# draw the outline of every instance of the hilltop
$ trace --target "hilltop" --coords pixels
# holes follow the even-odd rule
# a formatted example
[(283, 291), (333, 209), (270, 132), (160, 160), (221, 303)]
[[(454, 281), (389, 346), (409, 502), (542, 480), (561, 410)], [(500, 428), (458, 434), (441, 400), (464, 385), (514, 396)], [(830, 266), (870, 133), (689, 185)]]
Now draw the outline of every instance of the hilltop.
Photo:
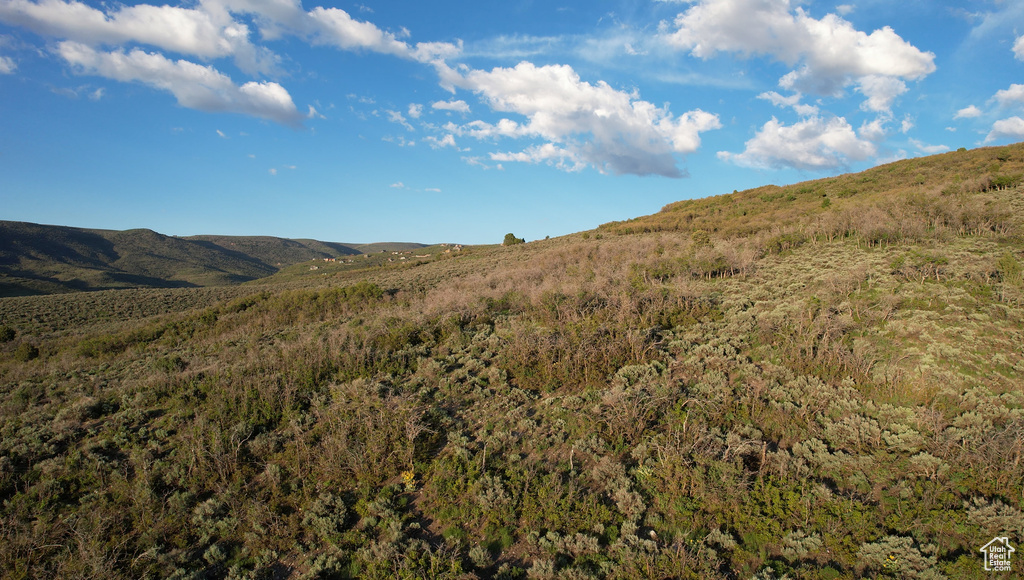
[(167, 236), (147, 229), (119, 231), (44, 225), (21, 222), (0, 221), (0, 296), (28, 295), (122, 288), (173, 288), (232, 285), (269, 276), (284, 267), (311, 260), (356, 255), (392, 248), (421, 248), (423, 244), (388, 243), (378, 244), (345, 244), (312, 240), (295, 240), (264, 236), (227, 236), (205, 235), (186, 237)]
[(901, 161), (856, 174), (669, 204), (661, 212), (556, 239), (443, 253), (415, 263), (385, 252), (376, 266), (323, 271), (299, 263), (252, 286), (123, 290), (0, 299), (0, 571), (13, 578), (62, 576), (256, 578), (986, 578), (978, 549), (998, 535), (1019, 546), (1024, 534), (1024, 186), (1024, 144)]

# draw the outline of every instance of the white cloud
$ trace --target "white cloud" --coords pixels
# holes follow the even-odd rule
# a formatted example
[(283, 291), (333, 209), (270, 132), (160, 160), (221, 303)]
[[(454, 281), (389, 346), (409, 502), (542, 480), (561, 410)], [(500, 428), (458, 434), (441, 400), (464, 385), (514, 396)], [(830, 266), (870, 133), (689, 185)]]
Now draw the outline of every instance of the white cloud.
[(389, 110), (385, 110), (386, 114), (388, 115), (388, 119), (392, 122), (401, 125), (409, 131), (414, 131), (415, 129), (399, 111)]
[(77, 1), (41, 0), (37, 3), (26, 0), (3, 0), (0, 4), (0, 21), (26, 28), (36, 33), (74, 41), (92, 46), (105, 45), (119, 45), (131, 42), (140, 43), (183, 54), (209, 59), (233, 56), (240, 68), (251, 73), (273, 71), (277, 64), (277, 57), (267, 49), (254, 46), (249, 40), (249, 30), (246, 25), (235, 21), (228, 13), (170, 6), (156, 6), (145, 4), (130, 6), (120, 5), (115, 9), (105, 12)]
[(446, 134), (444, 137), (439, 139), (432, 136), (425, 137), (424, 140), (430, 143), (430, 146), (435, 149), (447, 147), (458, 148), (454, 140), (454, 136), (451, 134)]
[(627, 42), (623, 44), (623, 48), (628, 55), (635, 56), (643, 56), (647, 55), (650, 51), (635, 48), (631, 42)]
[(890, 110), (895, 99), (907, 91), (906, 84), (898, 78), (878, 75), (869, 75), (859, 79), (857, 90), (869, 98), (860, 106), (864, 111), (885, 112)]
[(11, 74), (17, 69), (17, 65), (13, 59), (9, 57), (4, 56), (0, 56), (0, 74)]
[(221, 138), (226, 139), (228, 139), (228, 136), (220, 130), (216, 130), (216, 134)]
[[(326, 44), (345, 50), (367, 50), (428, 63), (454, 57), (462, 52), (461, 40), (458, 44), (442, 42), (423, 42), (412, 46), (398, 38), (409, 36), (409, 30), (402, 28), (398, 34), (382, 30), (372, 23), (353, 19), (346, 11), (340, 9), (317, 7), (307, 13), (301, 12), (301, 6), (296, 4), (297, 11), (285, 18), (272, 18), (272, 25), (288, 28), (295, 34), (306, 37), (314, 44)], [(228, 0), (249, 4), (252, 11), (268, 15), (267, 11), (259, 0)], [(269, 0), (290, 4), (288, 0)]]
[(416, 44), (410, 55), (415, 60), (425, 63), (437, 63), (446, 59), (453, 58), (462, 53), (462, 42), (460, 39), (456, 44), (441, 42), (421, 42)]
[(818, 107), (811, 105), (801, 104), (802, 95), (799, 93), (786, 97), (774, 91), (758, 94), (758, 98), (770, 101), (774, 105), (778, 107), (792, 107), (797, 114), (803, 116), (813, 116), (819, 113)]
[(139, 82), (172, 93), (181, 106), (211, 112), (230, 112), (241, 113), (293, 126), (301, 124), (302, 115), (298, 112), (288, 92), (279, 84), (272, 82), (249, 82), (237, 87), (227, 76), (213, 68), (182, 60), (172, 61), (161, 55), (136, 49), (128, 53), (122, 51), (102, 52), (80, 43), (65, 41), (58, 45), (57, 53), (80, 72), (104, 77), (124, 82)]
[(404, 183), (399, 181), (392, 184), (389, 187), (397, 189), (406, 189), (406, 187)]
[(812, 18), (799, 6), (800, 0), (700, 0), (675, 19), (676, 31), (667, 36), (667, 42), (700, 58), (709, 58), (720, 52), (734, 52), (747, 56), (762, 55), (771, 57), (792, 66), (801, 65), (780, 79), (780, 85), (788, 89), (824, 95), (837, 95), (847, 85), (855, 82), (868, 99), (865, 108), (879, 111), (905, 90), (898, 79), (912, 80), (922, 78), (935, 70), (934, 54), (921, 51), (904, 40), (888, 26), (868, 34), (857, 30), (849, 22), (832, 13), (819, 20)]
[(421, 117), (423, 109), (423, 105), (414, 103), (409, 105), (408, 110), (408, 114), (410, 118), (417, 119)]
[(559, 147), (552, 143), (547, 143), (539, 146), (532, 146), (523, 151), (519, 152), (491, 153), (490, 157), (492, 161), (510, 161), (532, 163), (545, 162), (565, 171), (579, 172), (588, 165), (575, 153), (567, 149)]
[(996, 121), (993, 126), (990, 132), (985, 139), (986, 143), (1002, 139), (1020, 139), (1024, 138), (1024, 119), (1018, 116), (1008, 118)]
[(747, 141), (745, 151), (739, 154), (719, 151), (718, 158), (743, 166), (757, 168), (792, 168), (804, 170), (833, 170), (845, 167), (852, 161), (862, 161), (876, 154), (876, 147), (869, 141), (858, 138), (853, 129), (843, 117), (824, 118), (814, 116), (787, 127), (774, 118), (765, 124), (751, 140)]
[(305, 118), (312, 119), (326, 119), (326, 117), (322, 114), (312, 105), (308, 105), (308, 112)]
[(920, 151), (926, 154), (932, 155), (946, 152), (950, 150), (949, 146), (941, 145), (928, 145), (916, 139), (910, 139), (910, 143)]
[(953, 119), (971, 118), (975, 118), (980, 116), (984, 113), (977, 107), (973, 105), (958, 110)]
[(346, 50), (363, 49), (403, 57), (411, 57), (412, 49), (405, 42), (398, 40), (393, 33), (383, 31), (374, 24), (355, 20), (343, 9), (316, 7), (308, 13), (307, 29), (311, 34), (314, 43), (331, 45)]
[(476, 120), (461, 126), (451, 123), (447, 123), (444, 127), (445, 130), (458, 135), (467, 135), (479, 139), (489, 139), (501, 137), (508, 138), (524, 137), (529, 135), (529, 130), (524, 126), (509, 119), (501, 119), (495, 124), (491, 124), (480, 120)]
[(840, 15), (845, 16), (850, 14), (854, 12), (855, 8), (853, 5), (847, 4), (842, 5), (836, 5), (836, 12)]
[(382, 141), (390, 143), (394, 143), (401, 147), (411, 147), (416, 145), (416, 141), (412, 140), (408, 140), (403, 136), (394, 137), (389, 135), (382, 137)]
[(1017, 38), (1013, 47), (1013, 51), (1016, 59), (1020, 60), (1024, 60), (1024, 36), (1022, 36)]
[(637, 94), (615, 90), (602, 80), (594, 85), (581, 80), (576, 72), (567, 65), (537, 66), (527, 61), (512, 68), (496, 68), (490, 71), (471, 70), (463, 74), (447, 67), (439, 68), (443, 82), (479, 93), (492, 110), (520, 114), (528, 119), (518, 130), (524, 135), (543, 139), (549, 143), (523, 151), (519, 154), (504, 154), (508, 160), (551, 161), (556, 151), (566, 162), (559, 165), (574, 170), (582, 163), (590, 164), (603, 173), (647, 175), (652, 174), (675, 177), (684, 176), (676, 165), (675, 155), (695, 152), (700, 144), (699, 133), (722, 127), (717, 116), (700, 110), (689, 111), (675, 118), (668, 110), (639, 99)]
[(1000, 90), (994, 95), (993, 99), (998, 102), (1001, 107), (1007, 107), (1024, 104), (1024, 85), (1020, 84), (1012, 84), (1008, 89)]
[(904, 134), (908, 133), (910, 130), (914, 128), (915, 124), (913, 120), (908, 116), (901, 121), (901, 126), (900, 131)]
[(424, 191), (429, 192), (436, 193), (440, 193), (443, 191), (439, 188), (425, 188)]
[[(158, 6), (143, 4), (98, 9), (75, 0), (1, 0), (0, 21), (24, 27), (40, 34), (68, 39), (76, 45), (87, 46), (111, 64), (119, 54), (133, 65), (138, 65), (144, 53), (133, 50), (126, 57), (123, 50), (105, 53), (97, 47), (139, 43), (208, 60), (231, 56), (243, 71), (255, 74), (273, 72), (279, 60), (272, 52), (251, 43), (249, 26), (235, 19), (233, 14), (252, 14), (264, 40), (286, 33), (297, 35), (315, 44), (328, 44), (347, 50), (368, 50), (426, 62), (458, 55), (462, 44), (440, 43), (422, 43), (412, 46), (398, 38), (409, 34), (404, 29), (397, 34), (381, 30), (372, 23), (357, 21), (342, 10), (319, 7), (305, 13), (298, 0), (206, 0), (193, 7)], [(275, 83), (248, 83), (239, 88), (233, 104), (213, 104), (217, 99), (199, 99), (204, 103), (196, 105), (181, 83), (181, 74), (164, 79), (157, 78), (155, 69), (137, 79), (138, 70), (116, 73), (106, 66), (110, 78), (139, 80), (174, 92), (182, 105), (205, 110), (237, 110), (280, 121), (282, 111), (268, 110), (264, 107), (283, 94), (290, 103), (285, 90)], [(13, 71), (14, 61), (0, 56), (0, 73)], [(176, 61), (179, 74), (185, 67), (186, 61)], [(79, 61), (83, 69), (90, 69)]]
[(865, 122), (858, 131), (861, 138), (874, 142), (879, 142), (885, 139), (887, 135), (887, 131), (885, 127), (887, 120), (882, 118), (877, 118), (870, 122)]
[(273, 176), (276, 176), (277, 174), (277, 169), (275, 168), (270, 168), (269, 170), (268, 168), (268, 173)]
[(466, 114), (470, 112), (470, 108), (466, 102), (462, 100), (453, 100), (447, 101), (441, 101), (432, 103), (431, 108), (438, 110), (443, 110), (456, 112)]

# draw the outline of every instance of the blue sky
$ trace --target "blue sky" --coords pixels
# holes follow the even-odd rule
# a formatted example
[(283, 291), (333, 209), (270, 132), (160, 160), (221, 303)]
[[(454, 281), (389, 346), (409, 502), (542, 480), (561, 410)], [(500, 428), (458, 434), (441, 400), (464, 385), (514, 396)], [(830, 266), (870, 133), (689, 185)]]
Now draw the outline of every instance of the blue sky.
[(322, 3), (311, 0), (207, 0), (182, 3), (121, 3), (71, 0), (0, 0), (0, 219), (111, 229), (149, 228), (168, 234), (269, 235), (348, 242), (396, 241), (498, 243), (508, 231), (529, 239), (561, 235), (657, 211), (667, 203), (772, 183), (784, 184), (864, 169), (890, 160), (1024, 140), (1024, 1), (883, 0), (805, 1), (794, 0), (476, 1)]

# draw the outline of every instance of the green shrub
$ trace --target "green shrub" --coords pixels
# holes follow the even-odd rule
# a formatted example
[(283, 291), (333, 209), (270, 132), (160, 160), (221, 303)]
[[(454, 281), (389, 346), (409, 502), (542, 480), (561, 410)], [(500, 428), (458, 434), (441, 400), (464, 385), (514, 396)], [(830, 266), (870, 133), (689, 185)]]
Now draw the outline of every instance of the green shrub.
[(509, 246), (524, 243), (526, 241), (522, 238), (518, 238), (512, 233), (507, 233), (504, 238), (502, 246)]
[(997, 269), (1003, 282), (1012, 285), (1020, 285), (1024, 280), (1024, 268), (1018, 260), (1014, 257), (1012, 253), (1006, 252), (1000, 259), (997, 264)]
[(697, 229), (692, 232), (691, 239), (695, 248), (707, 247), (712, 245), (709, 233), (702, 229)]
[(40, 353), (38, 348), (34, 345), (27, 343), (21, 343), (13, 353), (13, 357), (16, 361), (25, 362), (38, 358)]
[(16, 335), (16, 331), (12, 328), (5, 325), (0, 327), (0, 343), (4, 343), (12, 341)]
[(160, 358), (155, 363), (156, 368), (159, 370), (170, 374), (183, 371), (187, 366), (187, 362), (177, 355), (172, 355)]

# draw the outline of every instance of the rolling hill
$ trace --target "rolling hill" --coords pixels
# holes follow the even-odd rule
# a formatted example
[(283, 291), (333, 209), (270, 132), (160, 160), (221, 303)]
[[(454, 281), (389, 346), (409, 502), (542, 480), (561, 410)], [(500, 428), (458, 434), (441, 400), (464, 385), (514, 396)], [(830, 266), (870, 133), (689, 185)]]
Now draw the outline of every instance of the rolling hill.
[(313, 240), (293, 240), (264, 236), (213, 236), (170, 237), (145, 229), (122, 231), (87, 229), (5, 221), (0, 221), (0, 296), (10, 296), (121, 288), (167, 288), (230, 285), (269, 276), (285, 266), (314, 259), (352, 255), (394, 245), (420, 247), (420, 244), (385, 244), (351, 245)]
[[(479, 247), (416, 264), (390, 263), (263, 284), (214, 288), (141, 289), (0, 298), (0, 575), (12, 577), (278, 578), (721, 579), (988, 578), (979, 549), (997, 537), (1019, 547), (1024, 529), (1024, 144), (900, 161), (857, 174), (672, 203), (660, 212), (560, 238), (502, 247)], [(107, 263), (116, 253), (86, 239), (59, 246), (77, 248), (77, 261)]]

